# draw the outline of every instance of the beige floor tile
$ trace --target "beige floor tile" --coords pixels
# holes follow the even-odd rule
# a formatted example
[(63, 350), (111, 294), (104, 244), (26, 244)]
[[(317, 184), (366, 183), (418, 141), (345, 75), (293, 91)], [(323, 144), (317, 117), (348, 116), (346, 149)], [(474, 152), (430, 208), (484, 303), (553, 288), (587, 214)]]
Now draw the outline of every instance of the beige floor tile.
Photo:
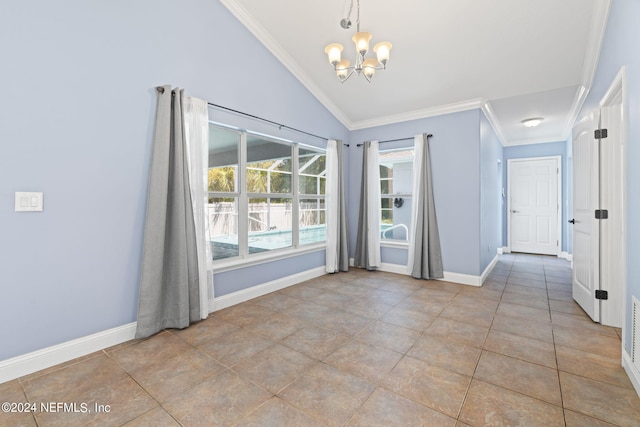
[(469, 346), (461, 343), (448, 340), (444, 337), (437, 337), (429, 335), (423, 335), (417, 340), (415, 344), (407, 353), (408, 356), (419, 359), (428, 363), (463, 375), (472, 376), (474, 372), (481, 353), (481, 349)]
[(565, 409), (565, 415), (566, 427), (615, 427), (614, 425), (601, 420), (596, 419), (582, 414)]
[(542, 289), (546, 289), (546, 283), (544, 278), (540, 279), (533, 279), (517, 277), (510, 275), (507, 281), (507, 284), (513, 284), (517, 285), (526, 286)]
[(383, 389), (377, 389), (374, 393), (361, 408), (347, 425), (350, 427), (374, 427), (407, 426), (454, 427), (456, 423), (455, 419), (450, 417)]
[(376, 384), (380, 383), (387, 373), (391, 371), (402, 357), (402, 354), (396, 352), (382, 347), (371, 345), (365, 342), (355, 340), (346, 344), (338, 349), (324, 360), (325, 363), (364, 379), (372, 383)]
[(468, 287), (461, 289), (457, 296), (458, 297), (473, 297), (482, 300), (486, 299), (495, 301), (499, 301), (502, 294), (502, 290), (491, 289), (485, 286), (478, 287), (472, 286), (468, 286)]
[(15, 407), (9, 407), (9, 411), (2, 410), (0, 413), (0, 425), (15, 426), (36, 426), (36, 422), (32, 413), (21, 410), (17, 405), (27, 403), (28, 401), (24, 393), (20, 382), (16, 379), (0, 384), (0, 403), (4, 403), (15, 404)]
[[(281, 292), (273, 292), (252, 300), (255, 304), (271, 310), (281, 311), (296, 304), (303, 302), (301, 299), (293, 297)], [(333, 283), (332, 281), (327, 283)]]
[(440, 315), (440, 317), (474, 325), (484, 326), (488, 328), (492, 323), (495, 312), (495, 308), (487, 308), (480, 306), (468, 304), (460, 304), (455, 302), (455, 300), (444, 309)]
[(521, 360), (487, 351), (483, 351), (475, 373), (474, 378), (520, 393), (560, 406), (562, 403), (557, 370), (545, 367)]
[(459, 420), (472, 426), (479, 426), (560, 427), (564, 426), (563, 408), (475, 379), (471, 383), (468, 395), (461, 412)]
[(569, 328), (558, 327), (554, 327), (554, 334), (555, 344), (591, 353), (593, 353), (618, 360), (621, 360), (621, 344), (620, 339), (616, 336), (608, 336), (596, 334), (585, 334)]
[(547, 322), (543, 321), (539, 322), (517, 317), (508, 316), (508, 315), (497, 314), (494, 319), (491, 329), (496, 330), (520, 336), (550, 343), (553, 343), (553, 333), (552, 326)]
[(313, 326), (307, 326), (282, 340), (281, 343), (291, 348), (307, 355), (317, 360), (322, 360), (327, 356), (335, 351), (339, 347), (351, 339), (349, 335), (331, 330)]
[(405, 356), (397, 365), (386, 378), (384, 382), (384, 388), (409, 399), (452, 417), (457, 418), (472, 377), (455, 373), (420, 360)]
[(500, 314), (514, 317), (518, 317), (535, 321), (541, 321), (550, 322), (550, 317), (549, 310), (509, 303), (501, 302), (496, 313)]
[(298, 285), (287, 287), (279, 292), (292, 297), (297, 298), (305, 300), (313, 300), (324, 293), (324, 291), (320, 289), (316, 288), (312, 286), (307, 286), (303, 283)]
[(536, 288), (532, 287), (513, 284), (507, 284), (504, 290), (506, 294), (506, 292), (535, 297), (540, 297), (545, 298), (547, 295), (547, 290), (542, 288)]
[(187, 328), (180, 330), (171, 330), (171, 333), (177, 336), (191, 345), (197, 346), (238, 329), (240, 327), (213, 316), (209, 317), (209, 318), (191, 325)]
[(491, 330), (485, 343), (484, 349), (497, 353), (519, 359), (534, 363), (555, 369), (557, 367), (555, 350), (553, 344), (532, 339), (495, 330)]
[(190, 348), (190, 345), (172, 333), (166, 331), (157, 334), (145, 340), (142, 340), (130, 346), (126, 346), (109, 353), (112, 358), (123, 368), (130, 373), (145, 366), (152, 361), (159, 359), (167, 359), (173, 357)]
[(214, 313), (214, 317), (222, 319), (237, 326), (244, 327), (254, 323), (258, 320), (266, 318), (276, 313), (275, 311), (249, 302), (245, 302), (222, 310)]
[(295, 408), (278, 397), (273, 397), (248, 416), (239, 422), (236, 426), (249, 427), (280, 427), (289, 426), (320, 427), (325, 426), (325, 424), (305, 413)]
[(622, 387), (629, 388), (633, 387), (626, 373), (622, 367), (619, 360), (558, 345), (557, 344), (556, 349), (559, 370), (573, 374), (604, 382)]
[(109, 383), (121, 380), (127, 376), (126, 372), (104, 353), (68, 366), (53, 372), (22, 383), (28, 399), (32, 402), (62, 401), (66, 398), (82, 397), (92, 390), (103, 386)]
[(279, 341), (289, 335), (303, 328), (307, 324), (299, 320), (293, 318), (281, 313), (277, 313), (262, 319), (261, 319), (247, 326), (248, 329), (255, 333), (263, 336), (273, 341)]
[(567, 302), (573, 301), (573, 297), (572, 292), (565, 291), (559, 290), (547, 290), (549, 299), (550, 300), (569, 301)]
[(582, 308), (574, 301), (549, 300), (549, 304), (551, 311), (565, 313), (580, 316), (586, 317), (586, 314)]
[[(129, 376), (116, 381), (78, 393), (73, 397), (65, 396), (55, 401), (74, 405), (72, 410), (57, 412), (39, 412), (36, 416), (39, 425), (57, 427), (86, 426), (90, 425), (103, 426), (119, 426), (158, 406), (157, 402), (152, 398), (133, 380)], [(102, 410), (96, 410), (99, 406)]]
[(341, 308), (344, 312), (371, 320), (377, 320), (394, 308), (394, 306), (386, 303), (365, 298), (358, 298), (348, 305)]
[(559, 312), (551, 312), (552, 324), (553, 328), (558, 327), (574, 330), (576, 333), (585, 334), (593, 333), (613, 337), (618, 336), (614, 328), (608, 327), (594, 322), (585, 316), (577, 316)]
[(198, 350), (192, 348), (169, 359), (159, 359), (132, 373), (133, 378), (152, 396), (160, 402), (166, 401), (186, 391), (206, 379), (222, 372), (225, 368), (209, 356)]
[(221, 363), (227, 366), (231, 366), (265, 349), (270, 346), (275, 345), (272, 341), (251, 332), (245, 329), (239, 329), (212, 341), (210, 341), (198, 347), (202, 351), (208, 354)]
[(330, 307), (334, 307), (341, 308), (350, 305), (358, 298), (354, 296), (331, 291), (326, 291), (312, 299), (314, 301), (312, 302)]
[(169, 427), (180, 427), (179, 423), (161, 407), (158, 407), (139, 416), (133, 420), (123, 425), (123, 427), (152, 427), (156, 426)]
[(330, 315), (323, 318), (314, 320), (312, 323), (317, 326), (332, 330), (352, 336), (355, 335), (372, 323), (372, 319), (369, 319), (342, 311), (336, 311)]
[(264, 390), (241, 378), (235, 373), (228, 370), (203, 382), (181, 395), (167, 402), (163, 405), (166, 411), (179, 421), (184, 426), (217, 426), (230, 425), (238, 421), (256, 409), (270, 398), (271, 394)]
[(329, 425), (337, 426), (345, 424), (356, 412), (375, 390), (375, 386), (364, 380), (323, 363), (319, 363), (278, 394), (280, 397), (294, 406), (315, 417), (322, 419)]
[(317, 361), (301, 353), (279, 344), (276, 344), (234, 365), (233, 369), (243, 377), (275, 394), (299, 377), (304, 371), (312, 367)]
[(439, 317), (423, 332), (428, 335), (445, 338), (446, 339), (475, 347), (482, 348), (489, 329), (488, 327), (473, 325), (449, 319)]
[(543, 296), (527, 295), (519, 293), (509, 291), (505, 291), (502, 296), (502, 301), (506, 303), (518, 304), (526, 306), (539, 308), (549, 310), (549, 304), (548, 299), (546, 294)]
[(302, 303), (296, 304), (281, 311), (285, 315), (292, 317), (307, 323), (312, 323), (318, 320), (321, 320), (331, 315), (336, 312), (336, 309), (314, 303), (310, 301), (303, 301)]
[(400, 307), (395, 307), (382, 317), (381, 320), (388, 323), (414, 330), (420, 332), (429, 327), (436, 318), (435, 316), (424, 312), (408, 308)]
[(635, 390), (619, 387), (566, 373), (560, 371), (560, 380), (563, 392), (563, 401), (564, 407), (573, 411), (620, 426), (635, 426), (640, 425), (640, 399)]
[(419, 332), (410, 329), (380, 321), (372, 324), (355, 336), (355, 339), (374, 345), (389, 349), (402, 354), (406, 353), (420, 336)]

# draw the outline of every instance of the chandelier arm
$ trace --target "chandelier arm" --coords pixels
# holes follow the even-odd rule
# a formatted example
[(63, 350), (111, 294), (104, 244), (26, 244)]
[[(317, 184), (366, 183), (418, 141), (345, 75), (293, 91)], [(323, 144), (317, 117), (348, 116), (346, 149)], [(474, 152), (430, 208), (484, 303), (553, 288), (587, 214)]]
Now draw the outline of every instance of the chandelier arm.
[(360, 0), (356, 0), (357, 2), (357, 17), (356, 21), (357, 27), (357, 32), (360, 32)]

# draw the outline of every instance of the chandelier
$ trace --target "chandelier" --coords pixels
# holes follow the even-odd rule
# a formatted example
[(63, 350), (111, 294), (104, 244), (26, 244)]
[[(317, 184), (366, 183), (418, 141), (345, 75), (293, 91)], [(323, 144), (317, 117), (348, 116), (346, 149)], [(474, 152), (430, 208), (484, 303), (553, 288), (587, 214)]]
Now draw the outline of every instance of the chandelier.
[[(373, 49), (377, 56), (377, 60), (373, 58), (364, 58), (369, 49), (369, 43), (372, 37), (372, 33), (360, 31), (360, 1), (356, 0), (357, 6), (357, 14), (356, 25), (357, 31), (352, 38), (356, 48), (356, 56), (355, 65), (352, 66), (349, 60), (341, 59), (341, 54), (343, 50), (343, 46), (338, 43), (332, 43), (325, 47), (325, 52), (328, 56), (329, 61), (333, 66), (339, 80), (343, 84), (354, 72), (359, 75), (363, 75), (370, 83), (375, 74), (376, 70), (386, 69), (392, 44), (385, 41), (377, 43)], [(340, 21), (341, 28), (348, 29), (351, 27), (350, 17), (353, 8), (354, 0), (351, 0), (348, 16)]]

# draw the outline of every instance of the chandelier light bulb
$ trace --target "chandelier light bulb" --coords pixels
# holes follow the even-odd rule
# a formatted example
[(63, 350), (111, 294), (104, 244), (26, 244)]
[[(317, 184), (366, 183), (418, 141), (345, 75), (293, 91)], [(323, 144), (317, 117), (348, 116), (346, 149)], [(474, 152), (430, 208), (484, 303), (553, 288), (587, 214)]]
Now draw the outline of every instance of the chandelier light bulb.
[(338, 43), (332, 43), (325, 47), (325, 52), (328, 56), (329, 61), (334, 67), (340, 62), (341, 58), (341, 53), (343, 50), (343, 46)]
[(378, 62), (377, 60), (372, 58), (367, 58), (369, 59), (365, 59), (362, 65), (363, 69), (362, 71), (366, 79), (370, 82), (374, 75), (375, 75), (377, 64), (378, 66)]
[(373, 49), (377, 56), (378, 60), (385, 68), (390, 56), (390, 51), (392, 47), (392, 44), (386, 41), (384, 41), (376, 44)]
[(336, 68), (336, 72), (337, 76), (341, 82), (344, 82), (349, 76), (349, 71), (350, 61), (343, 59), (337, 64)]
[(361, 56), (365, 55), (369, 49), (369, 42), (372, 38), (372, 34), (368, 32), (357, 32), (352, 38), (353, 42), (355, 43), (356, 49)]

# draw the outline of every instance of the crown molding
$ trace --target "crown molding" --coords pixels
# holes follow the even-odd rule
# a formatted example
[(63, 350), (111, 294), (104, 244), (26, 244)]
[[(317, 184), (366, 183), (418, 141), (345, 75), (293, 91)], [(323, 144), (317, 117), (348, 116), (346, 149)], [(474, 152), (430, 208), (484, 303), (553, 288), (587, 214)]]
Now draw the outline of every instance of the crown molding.
[(491, 105), (490, 101), (486, 101), (481, 108), (487, 119), (493, 128), (503, 146), (508, 146), (508, 139), (504, 136), (504, 132), (502, 127)]
[(582, 83), (584, 87), (591, 88), (598, 64), (603, 40), (605, 35), (609, 13), (610, 12), (611, 0), (603, 0), (595, 2), (594, 8), (592, 16), (589, 37), (585, 51), (582, 74)]
[(251, 14), (235, 0), (219, 0), (266, 48), (267, 48), (308, 91), (339, 121), (349, 129), (351, 122), (338, 106), (333, 103), (303, 70), (298, 64), (285, 50)]
[(362, 129), (408, 121), (437, 116), (445, 114), (459, 112), (468, 110), (481, 108), (486, 103), (485, 99), (478, 98), (449, 104), (411, 111), (403, 113), (389, 115), (371, 119), (353, 122), (348, 130), (355, 130)]
[(584, 86), (579, 86), (575, 96), (566, 121), (567, 126), (563, 133), (563, 140), (567, 140), (571, 134), (574, 125), (576, 121), (589, 92), (588, 88)]
[(510, 141), (506, 144), (503, 145), (506, 147), (523, 145), (536, 144), (547, 143), (562, 142), (566, 142), (567, 138), (562, 135), (553, 136), (542, 138), (536, 138), (521, 140)]

